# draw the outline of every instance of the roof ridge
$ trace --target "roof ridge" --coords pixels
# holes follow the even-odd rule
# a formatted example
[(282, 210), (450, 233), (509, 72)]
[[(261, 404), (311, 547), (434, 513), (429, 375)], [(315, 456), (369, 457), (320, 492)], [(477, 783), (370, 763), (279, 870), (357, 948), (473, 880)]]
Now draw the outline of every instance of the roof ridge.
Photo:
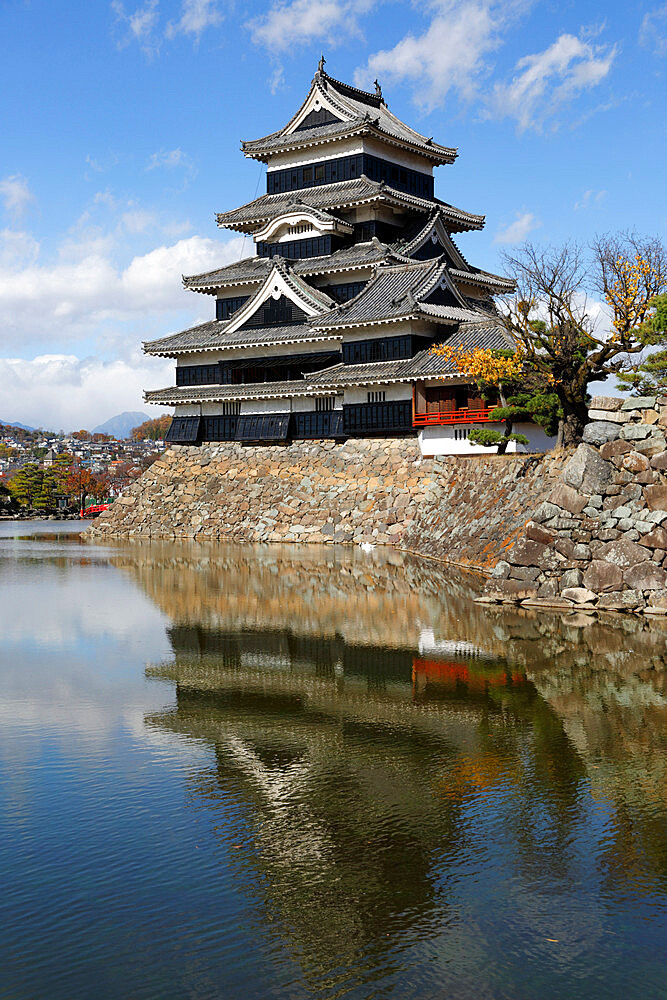
[(429, 270), (435, 262), (441, 261), (444, 255), (441, 255), (435, 258), (428, 258), (424, 260), (420, 260), (406, 257), (404, 260), (397, 264), (387, 264), (383, 262), (379, 262), (376, 266), (379, 271), (380, 268), (386, 271), (397, 270), (417, 270), (422, 269)]
[(379, 108), (382, 105), (386, 106), (384, 99), (380, 94), (364, 91), (351, 85), (335, 79), (323, 70), (319, 70), (317, 75), (325, 81), (334, 85), (334, 89), (339, 89), (344, 97), (348, 91), (348, 96), (359, 95), (369, 103)]

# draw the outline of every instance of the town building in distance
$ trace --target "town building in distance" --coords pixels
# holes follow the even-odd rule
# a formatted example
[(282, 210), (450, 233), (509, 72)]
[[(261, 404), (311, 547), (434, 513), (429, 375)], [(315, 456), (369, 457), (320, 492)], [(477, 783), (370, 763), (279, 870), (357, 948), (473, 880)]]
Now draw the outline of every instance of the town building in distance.
[[(267, 163), (267, 192), (244, 206), (217, 215), (218, 226), (253, 236), (255, 255), (212, 272), (183, 278), (186, 288), (215, 298), (215, 318), (199, 326), (143, 344), (146, 354), (176, 359), (176, 386), (146, 393), (146, 402), (176, 407), (167, 442), (185, 444), (226, 441), (275, 444), (292, 441), (417, 434), (422, 454), (472, 454), (487, 451), (467, 441), (470, 429), (481, 424), (498, 429), (476, 387), (466, 382), (447, 359), (430, 353), (430, 346), (447, 341), (457, 347), (512, 348), (512, 344), (496, 312), (493, 295), (513, 290), (513, 282), (469, 265), (454, 243), (455, 234), (483, 228), (484, 217), (452, 206), (434, 195), (434, 167), (453, 164), (458, 152), (418, 133), (390, 113), (379, 86), (371, 94), (330, 78), (321, 61), (304, 103), (284, 127), (266, 137), (241, 143), (245, 156)], [(538, 426), (515, 426), (530, 439), (529, 450), (545, 450), (551, 443)]]

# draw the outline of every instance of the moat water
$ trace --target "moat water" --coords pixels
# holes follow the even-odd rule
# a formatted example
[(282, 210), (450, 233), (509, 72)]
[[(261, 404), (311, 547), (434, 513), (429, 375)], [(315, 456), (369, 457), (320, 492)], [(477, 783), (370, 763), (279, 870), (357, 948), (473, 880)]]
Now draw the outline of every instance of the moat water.
[(667, 926), (667, 625), (617, 618), (616, 624), (478, 606), (469, 600), (478, 580), (392, 551), (280, 546), (92, 545), (78, 539), (79, 524), (1, 523), (0, 528), (0, 993), (2, 1000), (351, 998), (531, 1000), (658, 998), (665, 995), (664, 945)]

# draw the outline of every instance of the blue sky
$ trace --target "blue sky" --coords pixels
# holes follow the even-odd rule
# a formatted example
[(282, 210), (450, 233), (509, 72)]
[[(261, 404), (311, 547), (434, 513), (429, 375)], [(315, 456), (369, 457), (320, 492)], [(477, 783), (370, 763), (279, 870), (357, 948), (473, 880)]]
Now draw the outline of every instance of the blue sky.
[(58, 429), (94, 425), (120, 411), (145, 409), (140, 390), (172, 383), (172, 363), (142, 357), (140, 342), (212, 317), (212, 299), (182, 290), (180, 278), (239, 258), (244, 252), (243, 237), (216, 229), (213, 216), (264, 191), (264, 167), (240, 155), (239, 139), (260, 137), (285, 123), (304, 98), (322, 50), (331, 76), (369, 87), (377, 75), (391, 110), (425, 133), (460, 150), (456, 164), (436, 170), (436, 194), (460, 207), (487, 215), (485, 231), (461, 237), (459, 244), (472, 263), (494, 270), (502, 269), (501, 253), (526, 239), (557, 243), (573, 238), (585, 244), (595, 233), (633, 228), (645, 234), (664, 233), (667, 221), (665, 192), (667, 63), (667, 3), (536, 2), (481, 0), (424, 0), (416, 4), (386, 0), (288, 0), (241, 4), (220, 0), (69, 0), (0, 0), (0, 382), (0, 417)]

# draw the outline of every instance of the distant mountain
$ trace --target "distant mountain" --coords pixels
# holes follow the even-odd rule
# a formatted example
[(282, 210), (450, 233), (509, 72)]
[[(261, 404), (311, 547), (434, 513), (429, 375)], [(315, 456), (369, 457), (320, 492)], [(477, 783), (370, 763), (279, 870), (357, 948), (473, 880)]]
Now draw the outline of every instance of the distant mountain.
[(36, 429), (34, 427), (26, 425), (16, 421), (6, 421), (0, 419), (0, 424), (2, 425), (14, 427), (24, 430), (29, 431), (33, 431)]
[(133, 429), (152, 417), (148, 413), (126, 411), (115, 416), (103, 423), (93, 428), (93, 433), (102, 433), (110, 435), (118, 439), (129, 438)]

